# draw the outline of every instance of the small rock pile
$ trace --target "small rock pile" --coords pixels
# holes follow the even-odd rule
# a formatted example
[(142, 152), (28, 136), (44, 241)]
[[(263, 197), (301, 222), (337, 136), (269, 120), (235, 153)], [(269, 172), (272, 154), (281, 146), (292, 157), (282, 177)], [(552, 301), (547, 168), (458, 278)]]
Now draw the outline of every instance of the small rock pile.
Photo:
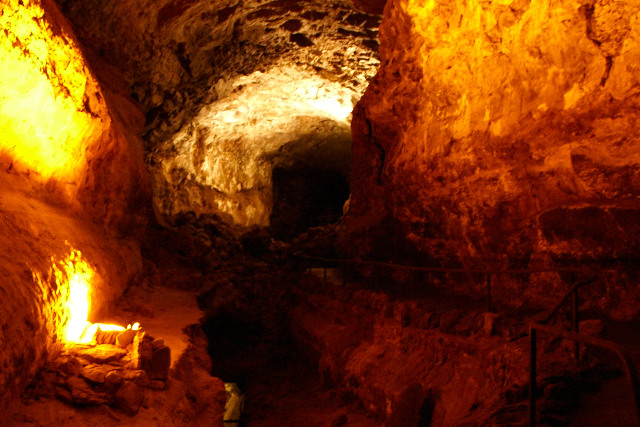
[(154, 339), (143, 331), (135, 331), (127, 340), (117, 339), (116, 334), (102, 333), (96, 333), (96, 344), (70, 344), (64, 347), (57, 356), (43, 368), (25, 394), (26, 399), (56, 398), (66, 403), (83, 406), (106, 405), (116, 408), (131, 416), (136, 414), (145, 401), (145, 389), (163, 390), (166, 388), (171, 360), (170, 350), (161, 339)]

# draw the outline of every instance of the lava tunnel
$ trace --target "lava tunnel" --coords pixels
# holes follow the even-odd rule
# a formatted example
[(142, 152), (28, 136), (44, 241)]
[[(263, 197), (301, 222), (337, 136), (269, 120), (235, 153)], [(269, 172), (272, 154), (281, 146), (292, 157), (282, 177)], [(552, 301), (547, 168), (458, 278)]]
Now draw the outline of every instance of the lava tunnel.
[(640, 80), (640, 4), (631, 0), (330, 0), (2, 0), (0, 10), (0, 424), (9, 426), (94, 425), (274, 426), (639, 425), (640, 217)]
[(307, 169), (303, 168), (291, 169), (277, 168), (273, 170), (274, 200), (274, 205), (271, 217), (271, 233), (282, 240), (290, 239), (300, 234), (311, 227), (335, 223), (342, 217), (342, 207), (348, 198), (349, 192), (348, 182), (346, 178), (335, 171), (327, 168), (318, 167)]
[(296, 136), (296, 140), (285, 145), (274, 157), (272, 173), (273, 205), (270, 217), (270, 231), (273, 236), (281, 240), (290, 240), (312, 227), (336, 223), (342, 215), (343, 207), (349, 196), (349, 181), (352, 167), (351, 138), (350, 130), (346, 125), (329, 120), (316, 123), (312, 129), (308, 129), (305, 134)]

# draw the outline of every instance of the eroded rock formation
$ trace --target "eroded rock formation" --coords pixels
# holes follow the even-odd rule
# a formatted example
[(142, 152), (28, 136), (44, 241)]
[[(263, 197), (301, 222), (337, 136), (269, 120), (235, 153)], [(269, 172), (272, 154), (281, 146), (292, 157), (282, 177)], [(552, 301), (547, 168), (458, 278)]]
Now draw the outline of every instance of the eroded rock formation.
[[(179, 213), (218, 214), (228, 221), (247, 226), (267, 226), (273, 210), (272, 170), (280, 166), (279, 151), (299, 152), (303, 158), (312, 156), (317, 145), (323, 145), (326, 131), (317, 128), (337, 127), (339, 135), (347, 133), (351, 109), (366, 87), (378, 64), (375, 52), (378, 48), (377, 33), (380, 17), (356, 10), (350, 1), (215, 1), (175, 1), (147, 2), (131, 1), (106, 4), (101, 2), (60, 0), (65, 12), (77, 25), (82, 38), (104, 57), (124, 71), (135, 95), (147, 113), (146, 140), (148, 151), (147, 160), (154, 179), (154, 202), (158, 211), (170, 221)], [(346, 180), (342, 162), (329, 168), (339, 169)], [(342, 151), (349, 151), (349, 140), (344, 138)]]
[(143, 268), (137, 240), (145, 224), (150, 196), (149, 178), (144, 168), (142, 140), (139, 135), (143, 124), (141, 111), (131, 103), (119, 80), (109, 73), (109, 65), (100, 64), (101, 74), (107, 84), (101, 85), (81, 50), (70, 25), (51, 1), (5, 1), (0, 7), (2, 78), (0, 85), (0, 143), (2, 172), (0, 176), (0, 243), (4, 249), (0, 263), (2, 305), (0, 309), (1, 336), (0, 345), (0, 401), (5, 405), (11, 396), (17, 397), (49, 355), (55, 352), (54, 343), (61, 340), (63, 327), (68, 319), (69, 279), (73, 269), (65, 270), (68, 255), (79, 251), (92, 270), (92, 314), (97, 317), (120, 295), (127, 284)]
[[(640, 145), (637, 139), (637, 57), (640, 51), (637, 21), (640, 9), (634, 1), (569, 1), (431, 2), (393, 0), (387, 4), (380, 34), (381, 68), (355, 110), (353, 126), (355, 160), (350, 210), (345, 234), (350, 253), (387, 259), (400, 258), (446, 266), (535, 267), (561, 261), (574, 262), (591, 260), (612, 265), (636, 262), (640, 243), (638, 215)], [(599, 303), (626, 316), (636, 312), (638, 279), (632, 272), (623, 272), (616, 283), (623, 300), (610, 295)], [(519, 301), (557, 295), (564, 287), (560, 276), (553, 275), (524, 286), (505, 279), (508, 295), (521, 294)]]

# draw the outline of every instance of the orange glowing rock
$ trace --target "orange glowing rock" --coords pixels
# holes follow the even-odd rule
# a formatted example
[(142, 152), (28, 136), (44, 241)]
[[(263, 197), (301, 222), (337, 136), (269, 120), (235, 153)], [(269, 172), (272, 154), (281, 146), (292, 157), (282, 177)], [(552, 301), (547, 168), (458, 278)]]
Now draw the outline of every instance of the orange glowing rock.
[(86, 89), (96, 83), (85, 66), (79, 50), (65, 34), (55, 34), (44, 18), (44, 11), (39, 3), (26, 1), (24, 5), (12, 4), (0, 4), (0, 28), (4, 33), (0, 43), (0, 153), (12, 157), (15, 166), (37, 173), (44, 179), (55, 178), (63, 182), (75, 182), (86, 167), (86, 149), (99, 134), (102, 126), (100, 119), (91, 114), (86, 105)]
[[(72, 248), (69, 254), (62, 261), (56, 262), (52, 257), (52, 273), (55, 279), (58, 289), (60, 301), (60, 318), (64, 320), (58, 326), (58, 335), (65, 343), (82, 344), (118, 344), (123, 348), (133, 341), (133, 337), (140, 331), (140, 323), (131, 324), (126, 327), (111, 324), (93, 323), (88, 320), (91, 308), (91, 285), (95, 272), (91, 266), (82, 256), (80, 251)], [(45, 282), (39, 274), (34, 273), (34, 277), (41, 285)]]

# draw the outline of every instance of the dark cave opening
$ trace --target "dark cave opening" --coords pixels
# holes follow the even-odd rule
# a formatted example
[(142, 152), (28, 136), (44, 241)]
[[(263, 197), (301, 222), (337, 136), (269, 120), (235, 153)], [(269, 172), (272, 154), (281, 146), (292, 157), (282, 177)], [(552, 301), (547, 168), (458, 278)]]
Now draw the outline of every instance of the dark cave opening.
[(281, 240), (289, 240), (310, 228), (334, 223), (339, 220), (343, 213), (343, 206), (349, 196), (349, 183), (344, 176), (332, 169), (320, 167), (314, 167), (307, 169), (300, 168), (292, 169), (278, 168), (273, 170), (273, 198), (274, 202), (270, 230), (274, 237)]
[(313, 126), (282, 147), (273, 157), (273, 168), (271, 172), (272, 198), (272, 209), (270, 214), (268, 230), (276, 240), (289, 241), (311, 228), (335, 223), (343, 216), (343, 207), (350, 194), (350, 183), (353, 158), (350, 127), (341, 122), (328, 119), (313, 119)]
[(262, 363), (256, 356), (264, 357), (264, 352), (256, 352), (256, 347), (265, 342), (263, 326), (255, 321), (248, 321), (228, 313), (220, 313), (220, 314), (206, 318), (201, 326), (208, 339), (208, 353), (213, 356), (211, 374), (227, 382), (236, 382), (243, 390), (251, 380), (251, 367), (255, 367), (257, 363)]
[[(209, 312), (200, 326), (206, 336), (212, 364), (210, 374), (227, 382), (236, 383), (246, 398), (245, 405), (240, 420), (240, 426), (298, 425), (349, 425), (363, 427), (379, 424), (365, 410), (354, 394), (334, 382), (331, 373), (326, 369), (319, 369), (318, 354), (297, 336), (295, 306), (299, 304), (300, 278), (297, 273), (286, 279), (281, 278), (284, 271), (269, 267), (269, 278), (257, 273), (265, 288), (256, 290), (255, 273), (250, 268), (242, 272), (244, 285), (236, 284), (239, 288), (246, 286), (252, 289), (236, 296), (240, 299), (221, 306), (211, 307), (212, 301), (219, 300), (221, 290), (213, 288), (208, 295), (202, 293), (198, 301), (201, 307)], [(290, 280), (294, 276), (298, 283), (291, 283), (280, 297), (275, 297), (282, 281)], [(234, 270), (241, 271), (236, 264)]]

